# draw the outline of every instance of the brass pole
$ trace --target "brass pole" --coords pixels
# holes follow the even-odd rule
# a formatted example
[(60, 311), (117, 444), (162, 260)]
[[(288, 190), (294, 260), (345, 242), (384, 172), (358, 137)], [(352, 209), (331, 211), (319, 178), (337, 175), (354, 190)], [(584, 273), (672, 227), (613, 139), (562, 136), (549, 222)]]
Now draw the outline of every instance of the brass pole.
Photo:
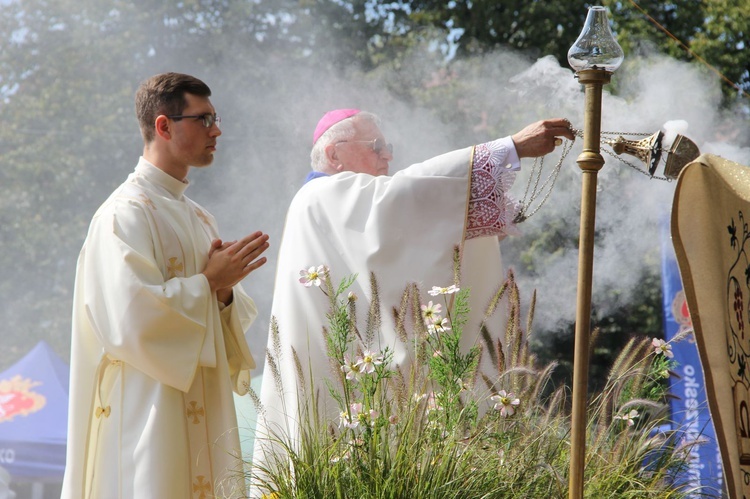
[(580, 223), (578, 277), (573, 375), (571, 453), (569, 487), (569, 499), (579, 499), (583, 498), (586, 439), (589, 354), (594, 241), (597, 177), (598, 172), (605, 164), (600, 152), (601, 112), (602, 91), (603, 85), (609, 82), (611, 74), (605, 70), (579, 70), (577, 76), (585, 91), (585, 106), (583, 140), (583, 150), (576, 161), (582, 171), (582, 191)]

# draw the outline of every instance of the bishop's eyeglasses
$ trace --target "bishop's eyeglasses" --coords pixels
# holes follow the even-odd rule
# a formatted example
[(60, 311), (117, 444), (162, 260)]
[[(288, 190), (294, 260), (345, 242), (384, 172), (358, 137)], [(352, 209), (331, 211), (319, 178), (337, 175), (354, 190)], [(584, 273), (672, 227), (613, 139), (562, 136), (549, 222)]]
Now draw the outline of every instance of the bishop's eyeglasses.
[(215, 124), (220, 125), (222, 119), (216, 114), (207, 113), (200, 115), (167, 115), (167, 117), (176, 121), (181, 119), (188, 118), (196, 119), (202, 121), (202, 125), (207, 128), (211, 128)]
[(367, 144), (370, 149), (377, 155), (381, 155), (384, 150), (387, 150), (392, 156), (393, 150), (393, 145), (390, 143), (386, 143), (382, 138), (378, 138), (371, 140), (363, 140), (343, 141), (336, 144), (347, 143), (362, 143)]

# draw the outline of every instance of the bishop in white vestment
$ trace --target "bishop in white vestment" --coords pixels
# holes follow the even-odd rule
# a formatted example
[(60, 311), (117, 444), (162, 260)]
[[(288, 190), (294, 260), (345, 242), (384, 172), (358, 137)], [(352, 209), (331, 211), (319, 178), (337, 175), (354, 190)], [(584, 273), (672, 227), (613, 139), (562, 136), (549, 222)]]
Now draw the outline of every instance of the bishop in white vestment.
[[(310, 387), (314, 385), (322, 421), (336, 425), (340, 408), (327, 392), (325, 379), (333, 379), (322, 332), (329, 324), (326, 315), (330, 306), (327, 298), (319, 289), (306, 287), (299, 282), (301, 270), (322, 265), (328, 266), (335, 287), (342, 278), (358, 274), (350, 290), (358, 296), (357, 310), (367, 311), (371, 302), (370, 273), (378, 279), (382, 326), (371, 350), (380, 351), (387, 347), (393, 352), (393, 362), (407, 372), (414, 353), (397, 335), (391, 308), (398, 307), (407, 284), (418, 283), (427, 304), (427, 291), (434, 286), (445, 287), (453, 284), (453, 258), (455, 246), (460, 246), (462, 286), (471, 289), (472, 310), (461, 341), (467, 349), (480, 342), (479, 326), (487, 303), (504, 279), (498, 241), (514, 230), (513, 219), (519, 207), (507, 194), (520, 165), (518, 152), (511, 137), (447, 153), (387, 176), (388, 161), (392, 158), (379, 129), (359, 110), (338, 110), (327, 114), (319, 123), (313, 142), (329, 140), (329, 168), (314, 172), (290, 203), (280, 247), (271, 316), (278, 322), (279, 342), (269, 335), (261, 392), (262, 410), (258, 420), (253, 459), (257, 474), (277, 461), (272, 454), (282, 452), (275, 442), (279, 440), (296, 445), (301, 425), (312, 424), (299, 418), (310, 415), (302, 405), (309, 402)], [(347, 149), (361, 144), (370, 148), (357, 158), (370, 165), (359, 168), (347, 168)], [(355, 120), (354, 135), (339, 137), (333, 126), (346, 120)], [(546, 130), (547, 152), (554, 147), (554, 134), (569, 136), (567, 131)], [(299, 359), (307, 387), (300, 386), (295, 356)], [(504, 324), (494, 324), (492, 333), (498, 338), (504, 330)], [(280, 374), (277, 380), (270, 365), (274, 363)], [(359, 325), (361, 332), (367, 329), (362, 321)], [(280, 357), (269, 360), (278, 350)]]

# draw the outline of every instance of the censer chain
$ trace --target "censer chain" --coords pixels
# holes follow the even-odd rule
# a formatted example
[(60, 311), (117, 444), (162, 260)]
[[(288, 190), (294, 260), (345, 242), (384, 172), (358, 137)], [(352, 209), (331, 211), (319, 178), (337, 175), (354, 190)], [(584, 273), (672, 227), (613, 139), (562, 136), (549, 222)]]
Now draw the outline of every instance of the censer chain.
[[(532, 216), (544, 205), (550, 196), (562, 166), (562, 164), (572, 147), (573, 141), (565, 140), (563, 151), (559, 160), (549, 175), (540, 186), (539, 184), (543, 168), (543, 157), (539, 158), (535, 158), (521, 204), (521, 209), (514, 219), (514, 223), (520, 223)], [(544, 194), (540, 202), (531, 210), (532, 203), (543, 193)]]
[[(649, 177), (650, 179), (663, 180), (671, 182), (671, 178), (651, 174), (647, 171), (628, 161), (621, 156), (614, 153), (608, 150), (604, 149), (602, 151), (642, 174)], [(600, 135), (635, 136), (648, 136), (653, 135), (652, 133), (630, 132), (600, 132)], [(582, 130), (571, 127), (572, 132), (578, 137), (583, 138), (583, 132)], [(662, 162), (665, 162), (662, 157)]]
[[(540, 186), (541, 176), (543, 168), (543, 157), (535, 159), (524, 194), (520, 210), (514, 219), (514, 223), (521, 223), (535, 214), (546, 202), (550, 196), (564, 160), (572, 147), (573, 141), (565, 140), (564, 148), (560, 158), (550, 174)], [(651, 179), (663, 180), (671, 182), (671, 178), (653, 175), (622, 157), (608, 150), (602, 151), (640, 173), (647, 176)], [(652, 133), (632, 132), (601, 131), (600, 136), (650, 136)], [(576, 137), (583, 138), (583, 130), (570, 126), (571, 130)], [(531, 205), (539, 196), (544, 191), (542, 199), (535, 208), (531, 209)]]

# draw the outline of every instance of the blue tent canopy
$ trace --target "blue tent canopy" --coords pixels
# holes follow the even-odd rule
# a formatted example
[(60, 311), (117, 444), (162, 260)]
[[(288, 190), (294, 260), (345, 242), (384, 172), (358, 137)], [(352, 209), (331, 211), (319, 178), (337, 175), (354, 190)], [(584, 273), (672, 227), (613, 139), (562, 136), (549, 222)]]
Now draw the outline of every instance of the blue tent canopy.
[(15, 481), (40, 481), (57, 482), (62, 480), (65, 464), (69, 378), (69, 366), (60, 359), (46, 342), (40, 341), (29, 353), (10, 368), (0, 374), (0, 465), (8, 471)]

